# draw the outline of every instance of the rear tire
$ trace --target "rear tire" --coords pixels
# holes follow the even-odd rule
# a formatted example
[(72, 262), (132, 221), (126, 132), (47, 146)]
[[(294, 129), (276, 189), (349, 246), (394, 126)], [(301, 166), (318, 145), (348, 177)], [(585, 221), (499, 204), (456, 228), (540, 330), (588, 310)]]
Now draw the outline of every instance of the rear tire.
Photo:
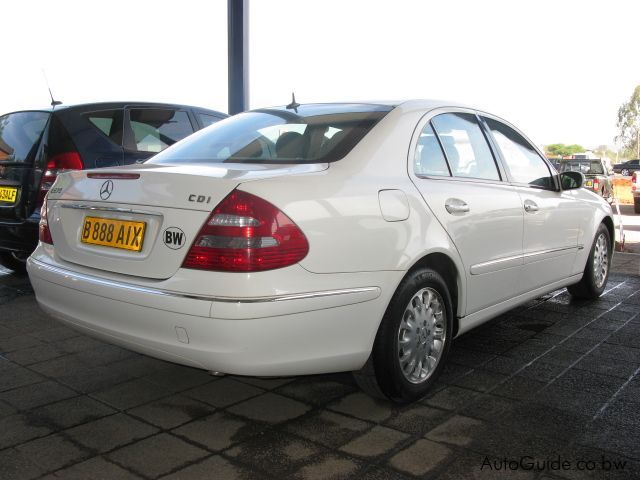
[(392, 298), (378, 330), (370, 358), (362, 369), (354, 374), (356, 382), (365, 392), (374, 397), (389, 399), (397, 403), (407, 403), (423, 397), (433, 385), (443, 368), (450, 349), (453, 329), (453, 313), (451, 297), (445, 282), (439, 274), (431, 269), (421, 268), (409, 273), (401, 283)]
[(627, 169), (622, 169), (621, 174), (623, 176), (628, 176), (629, 174), (629, 170)]
[(611, 241), (608, 229), (604, 224), (600, 224), (597, 231), (587, 260), (582, 279), (577, 283), (566, 288), (573, 297), (583, 299), (596, 299), (602, 294), (607, 284), (610, 268), (610, 263)]
[(26, 270), (26, 260), (29, 255), (25, 253), (4, 252), (0, 252), (0, 264), (9, 269), (17, 273), (24, 273)]

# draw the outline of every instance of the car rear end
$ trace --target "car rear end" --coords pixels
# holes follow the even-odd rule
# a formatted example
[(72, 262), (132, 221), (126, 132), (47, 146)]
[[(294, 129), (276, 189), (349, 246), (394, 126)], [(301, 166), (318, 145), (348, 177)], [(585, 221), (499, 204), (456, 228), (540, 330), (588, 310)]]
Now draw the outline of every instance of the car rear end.
[[(55, 317), (92, 335), (160, 358), (205, 369), (238, 374), (266, 375), (301, 374), (357, 369), (366, 361), (386, 300), (380, 291), (392, 291), (403, 273), (348, 271), (334, 275), (312, 273), (303, 263), (314, 247), (313, 238), (329, 233), (313, 231), (319, 203), (312, 201), (314, 185), (328, 181), (329, 159), (349, 152), (390, 109), (367, 109), (357, 114), (354, 128), (348, 132), (339, 115), (332, 115), (331, 137), (344, 130), (340, 138), (317, 138), (319, 157), (303, 158), (293, 151), (302, 145), (300, 136), (290, 134), (284, 142), (272, 142), (271, 133), (295, 132), (299, 125), (278, 124), (284, 118), (298, 118), (293, 112), (280, 111), (265, 123), (260, 137), (234, 146), (210, 140), (211, 132), (219, 131), (234, 142), (244, 137), (236, 128), (236, 120), (229, 119), (191, 137), (182, 145), (171, 148), (148, 163), (121, 168), (70, 172), (60, 177), (50, 192), (42, 213), (39, 247), (30, 258), (28, 269), (40, 306)], [(307, 197), (284, 204), (281, 189), (272, 195), (268, 184), (282, 180), (305, 186)], [(249, 118), (248, 123), (263, 121), (260, 113)], [(373, 196), (379, 218), (376, 189)], [(236, 163), (228, 151), (235, 151)]]

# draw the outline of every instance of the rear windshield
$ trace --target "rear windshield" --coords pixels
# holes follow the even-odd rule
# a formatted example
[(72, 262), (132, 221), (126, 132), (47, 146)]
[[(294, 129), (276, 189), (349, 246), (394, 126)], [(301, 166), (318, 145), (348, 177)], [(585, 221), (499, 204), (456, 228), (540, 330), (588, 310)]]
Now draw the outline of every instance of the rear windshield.
[(202, 163), (266, 163), (289, 164), (333, 162), (342, 158), (391, 110), (390, 106), (359, 104), (302, 105), (296, 108), (280, 108), (257, 110), (236, 115), (221, 121), (191, 136), (152, 158), (148, 163), (159, 164)]
[(0, 117), (0, 163), (5, 162), (15, 162), (22, 163), (28, 161), (33, 155), (31, 152), (37, 148), (38, 143), (46, 124), (50, 113), (44, 112), (16, 112)]
[(560, 172), (571, 171), (576, 171), (585, 174), (601, 175), (605, 173), (601, 161), (567, 161), (561, 163), (560, 168)]

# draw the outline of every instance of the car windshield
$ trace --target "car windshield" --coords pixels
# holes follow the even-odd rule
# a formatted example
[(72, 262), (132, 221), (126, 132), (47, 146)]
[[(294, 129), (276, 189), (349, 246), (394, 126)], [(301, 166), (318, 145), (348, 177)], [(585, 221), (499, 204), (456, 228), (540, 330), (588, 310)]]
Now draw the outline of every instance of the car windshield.
[(571, 171), (575, 171), (580, 172), (586, 175), (590, 174), (595, 175), (602, 175), (605, 173), (601, 161), (562, 161), (560, 167), (561, 172)]
[(22, 163), (27, 161), (32, 151), (36, 147), (44, 129), (49, 116), (48, 112), (27, 111), (8, 114), (0, 117), (0, 163), (5, 162), (11, 163), (16, 162)]
[(344, 157), (393, 107), (384, 105), (358, 104), (314, 104), (288, 108), (261, 109), (239, 114), (216, 123), (178, 143), (152, 158), (146, 163), (161, 164), (202, 163), (281, 163), (288, 164), (333, 162)]

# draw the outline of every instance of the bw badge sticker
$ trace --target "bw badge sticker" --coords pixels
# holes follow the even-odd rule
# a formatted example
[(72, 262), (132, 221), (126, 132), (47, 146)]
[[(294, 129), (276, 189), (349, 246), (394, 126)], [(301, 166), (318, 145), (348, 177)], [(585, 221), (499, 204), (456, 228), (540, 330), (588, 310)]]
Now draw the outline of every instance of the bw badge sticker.
[(163, 233), (163, 239), (165, 244), (168, 248), (176, 250), (182, 248), (185, 243), (186, 237), (184, 233), (180, 228), (176, 227), (170, 227), (165, 229)]

